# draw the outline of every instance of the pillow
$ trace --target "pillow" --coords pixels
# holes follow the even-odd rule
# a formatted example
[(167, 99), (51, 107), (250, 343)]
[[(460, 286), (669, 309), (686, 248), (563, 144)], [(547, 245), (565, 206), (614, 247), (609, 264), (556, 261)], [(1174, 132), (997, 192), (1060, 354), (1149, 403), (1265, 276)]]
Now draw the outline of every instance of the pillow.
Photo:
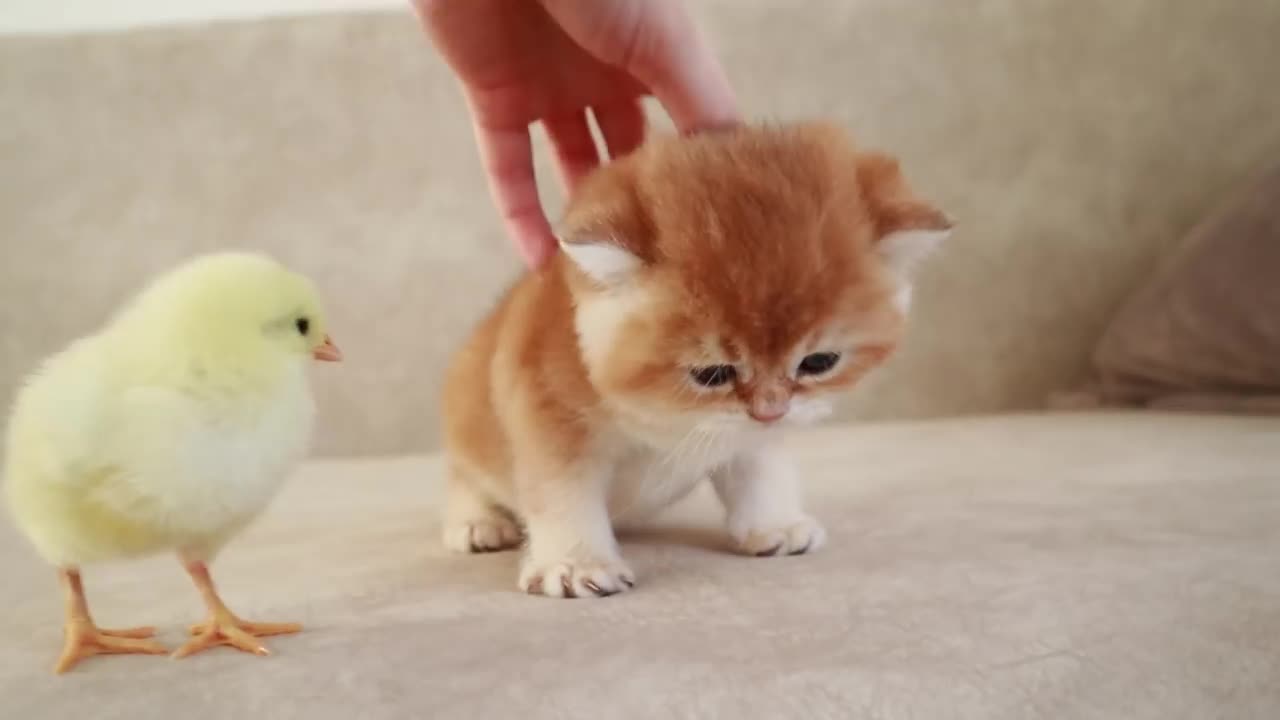
[(1207, 412), (1280, 413), (1280, 167), (1274, 168), (1196, 226), (1181, 247), (1143, 287), (1125, 303), (1105, 331), (1093, 355), (1096, 401), (1103, 406), (1137, 406)]

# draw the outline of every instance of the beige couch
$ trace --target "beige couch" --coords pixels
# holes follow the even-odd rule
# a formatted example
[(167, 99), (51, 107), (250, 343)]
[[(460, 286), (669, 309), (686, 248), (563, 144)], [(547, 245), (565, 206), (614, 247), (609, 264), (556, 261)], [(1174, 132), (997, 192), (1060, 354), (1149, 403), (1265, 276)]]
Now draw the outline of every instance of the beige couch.
[[(551, 717), (1273, 718), (1280, 714), (1280, 419), (1131, 413), (1057, 414), (1042, 411), (1050, 394), (1073, 387), (1107, 318), (1189, 226), (1235, 186), (1280, 156), (1280, 93), (1271, 92), (1280, 58), (1280, 7), (1268, 2), (996, 0), (981, 3), (718, 0), (695, 4), (753, 118), (837, 117), (869, 143), (900, 153), (916, 182), (961, 221), (956, 238), (925, 274), (907, 350), (849, 401), (838, 424), (793, 439), (831, 545), (814, 556), (759, 561), (727, 554), (714, 503), (697, 496), (654, 528), (624, 541), (641, 583), (634, 592), (597, 602), (554, 602), (515, 592), (515, 556), (450, 557), (438, 542), (436, 402), (442, 358), (518, 267), (487, 202), (458, 93), (405, 12), (325, 16), (85, 36), (0, 38), (0, 398), (38, 358), (91, 327), (145, 276), (199, 250), (230, 246), (264, 248), (314, 275), (327, 290), (347, 364), (323, 370), (320, 455), (216, 568), (230, 603), (247, 615), (305, 621), (307, 633), (273, 641), (269, 660), (221, 650), (178, 663), (143, 657), (93, 659), (61, 679), (48, 674), (59, 643), (60, 601), (53, 578), (6, 525), (0, 526), (0, 692), (4, 717)], [(201, 608), (171, 559), (89, 569), (89, 597), (104, 624), (159, 624), (170, 643)]]

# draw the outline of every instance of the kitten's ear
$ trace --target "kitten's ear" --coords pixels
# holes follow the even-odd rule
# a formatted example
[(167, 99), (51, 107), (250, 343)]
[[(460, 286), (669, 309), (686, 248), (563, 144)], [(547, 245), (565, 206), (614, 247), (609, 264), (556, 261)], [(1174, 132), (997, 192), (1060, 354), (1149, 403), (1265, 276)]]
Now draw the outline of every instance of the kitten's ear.
[(560, 239), (560, 247), (575, 265), (600, 284), (607, 286), (616, 285), (632, 275), (642, 264), (639, 258), (621, 246), (608, 236), (589, 236), (561, 234)]
[(877, 244), (878, 252), (892, 271), (906, 282), (913, 280), (921, 263), (930, 255), (952, 234), (952, 224), (948, 217), (930, 206), (918, 204), (895, 207), (892, 211), (892, 219), (884, 225)]
[(945, 213), (916, 197), (903, 178), (897, 161), (886, 155), (875, 153), (866, 153), (859, 156), (859, 178), (876, 224), (876, 249), (891, 271), (908, 285), (913, 279), (921, 262), (936, 250), (951, 234), (953, 223)]
[(636, 244), (643, 225), (629, 172), (616, 161), (614, 166), (602, 168), (584, 180), (572, 197), (557, 231), (560, 248), (577, 267), (598, 283), (605, 286), (614, 286), (631, 277), (645, 263), (636, 251)]

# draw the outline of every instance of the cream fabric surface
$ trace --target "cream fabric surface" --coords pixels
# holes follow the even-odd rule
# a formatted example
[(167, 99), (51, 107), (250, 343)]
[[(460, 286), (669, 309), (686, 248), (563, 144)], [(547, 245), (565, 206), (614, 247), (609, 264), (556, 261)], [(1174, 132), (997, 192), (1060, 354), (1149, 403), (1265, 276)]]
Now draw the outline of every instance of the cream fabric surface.
[[(304, 634), (270, 640), (275, 654), (265, 660), (223, 649), (178, 662), (152, 657), (96, 658), (59, 679), (48, 672), (60, 646), (60, 600), (55, 580), (4, 524), (0, 534), (0, 696), (8, 718), (334, 718), (814, 718), (1271, 720), (1280, 704), (1280, 418), (1067, 414), (834, 427), (794, 438), (813, 509), (831, 531), (831, 544), (813, 556), (761, 559), (727, 555), (715, 505), (706, 492), (671, 512), (660, 528), (624, 539), (624, 551), (640, 577), (635, 591), (603, 600), (549, 600), (515, 591), (515, 553), (467, 557), (449, 555), (438, 542), (438, 460), (428, 457), (315, 462), (301, 472), (263, 520), (229, 549), (213, 570), (230, 604), (249, 618), (305, 621)], [(202, 612), (195, 594), (170, 558), (88, 569), (85, 579), (93, 608), (104, 625), (156, 624), (169, 644)]]
[[(322, 425), (317, 449), (326, 454), (424, 452), (437, 446), (435, 407), (442, 361), (516, 268), (486, 194), (462, 103), (452, 80), (423, 40), (406, 6), (405, 10), (79, 36), (0, 40), (0, 403), (38, 358), (89, 329), (144, 277), (194, 252), (230, 246), (267, 249), (316, 276), (329, 298), (347, 364), (322, 373)], [(1280, 60), (1280, 4), (1272, 1), (1065, 0), (858, 0), (691, 0), (753, 119), (835, 118), (868, 143), (900, 153), (912, 181), (958, 220), (958, 234), (921, 279), (915, 324), (903, 352), (850, 402), (845, 415), (871, 418), (916, 417), (1039, 406), (1049, 391), (1073, 385), (1114, 306), (1147, 274), (1154, 260), (1233, 185), (1280, 153), (1280, 93), (1271, 92)]]

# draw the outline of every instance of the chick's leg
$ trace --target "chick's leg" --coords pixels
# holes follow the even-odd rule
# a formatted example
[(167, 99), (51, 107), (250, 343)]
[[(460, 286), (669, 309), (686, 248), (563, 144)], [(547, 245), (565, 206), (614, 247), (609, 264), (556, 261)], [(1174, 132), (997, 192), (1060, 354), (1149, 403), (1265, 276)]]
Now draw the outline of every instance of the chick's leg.
[(73, 567), (59, 570), (66, 597), (66, 618), (64, 628), (64, 648), (55, 668), (56, 673), (64, 673), (83, 659), (102, 654), (164, 654), (169, 651), (158, 643), (147, 639), (155, 634), (154, 628), (146, 627), (112, 630), (98, 628), (94, 623), (89, 612), (79, 571)]
[(270, 654), (267, 648), (257, 640), (261, 637), (297, 633), (303, 628), (299, 623), (259, 623), (242, 620), (229, 610), (218, 596), (206, 564), (200, 561), (183, 562), (186, 569), (203, 598), (209, 610), (208, 620), (189, 628), (193, 638), (174, 653), (174, 658), (182, 658), (221, 645), (228, 645), (243, 651), (262, 656)]

